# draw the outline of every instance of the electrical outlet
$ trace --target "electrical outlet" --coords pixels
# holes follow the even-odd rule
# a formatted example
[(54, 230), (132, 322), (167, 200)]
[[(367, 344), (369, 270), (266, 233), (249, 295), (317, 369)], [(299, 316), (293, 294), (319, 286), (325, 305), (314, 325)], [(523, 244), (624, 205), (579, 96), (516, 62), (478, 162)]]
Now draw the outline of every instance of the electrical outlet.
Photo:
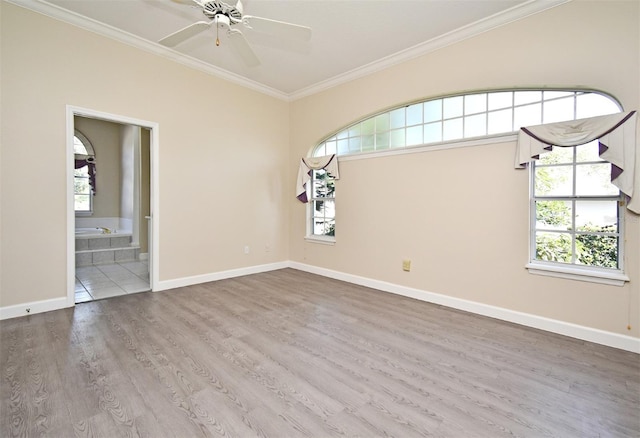
[(403, 271), (410, 272), (411, 268), (411, 260), (409, 259), (404, 259), (402, 263), (402, 267)]
[(244, 245), (244, 252), (245, 254), (249, 254), (250, 252), (250, 248), (247, 244), (245, 247)]

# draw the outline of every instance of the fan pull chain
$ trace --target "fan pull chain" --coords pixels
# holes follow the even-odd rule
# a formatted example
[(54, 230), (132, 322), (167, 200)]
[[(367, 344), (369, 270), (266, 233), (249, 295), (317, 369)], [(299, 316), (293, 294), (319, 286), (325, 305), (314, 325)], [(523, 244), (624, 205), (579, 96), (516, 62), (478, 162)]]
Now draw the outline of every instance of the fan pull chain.
[(216, 46), (218, 46), (220, 45), (219, 36), (219, 26), (216, 18)]

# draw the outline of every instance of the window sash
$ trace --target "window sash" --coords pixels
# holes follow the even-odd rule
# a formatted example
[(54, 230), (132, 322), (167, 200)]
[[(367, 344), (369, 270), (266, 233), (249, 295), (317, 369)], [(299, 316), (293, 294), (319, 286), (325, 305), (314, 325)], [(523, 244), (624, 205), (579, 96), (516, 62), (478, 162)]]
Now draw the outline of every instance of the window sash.
[[(623, 235), (624, 225), (624, 203), (619, 192), (615, 195), (578, 195), (577, 179), (577, 168), (583, 165), (593, 163), (601, 165), (602, 161), (594, 161), (586, 162), (578, 161), (578, 147), (572, 147), (571, 162), (556, 164), (541, 164), (536, 161), (531, 162), (530, 170), (531, 185), (530, 202), (530, 264), (563, 265), (572, 266), (599, 271), (605, 271), (622, 272), (624, 267)], [(580, 202), (608, 202), (615, 203), (616, 211), (616, 230), (611, 232), (580, 230), (577, 221), (577, 212), (576, 205)], [(601, 236), (603, 241), (607, 238), (616, 239), (616, 267), (601, 266), (596, 263), (589, 264), (581, 263), (578, 252), (578, 241), (589, 236)], [(545, 168), (562, 168), (571, 168), (571, 193), (567, 195), (536, 195), (536, 169)], [(538, 202), (555, 201), (570, 203), (570, 222), (566, 228), (559, 228), (538, 226)], [(555, 249), (554, 257), (560, 256), (561, 260), (546, 260), (538, 257), (539, 250), (538, 237), (555, 235), (560, 239), (566, 235), (570, 240), (570, 261), (563, 257), (562, 248), (566, 248), (566, 241), (556, 241), (547, 245), (552, 245), (557, 242), (561, 244), (559, 249)]]

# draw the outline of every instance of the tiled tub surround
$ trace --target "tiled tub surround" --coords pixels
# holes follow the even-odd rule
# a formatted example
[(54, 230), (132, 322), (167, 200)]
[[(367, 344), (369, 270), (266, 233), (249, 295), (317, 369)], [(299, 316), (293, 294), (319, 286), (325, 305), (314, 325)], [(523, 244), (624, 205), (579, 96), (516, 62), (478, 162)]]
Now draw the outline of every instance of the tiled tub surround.
[(132, 261), (138, 260), (139, 256), (139, 247), (131, 246), (131, 234), (98, 234), (98, 229), (95, 234), (76, 234), (75, 244), (76, 256), (76, 267), (105, 264), (112, 264), (117, 262)]

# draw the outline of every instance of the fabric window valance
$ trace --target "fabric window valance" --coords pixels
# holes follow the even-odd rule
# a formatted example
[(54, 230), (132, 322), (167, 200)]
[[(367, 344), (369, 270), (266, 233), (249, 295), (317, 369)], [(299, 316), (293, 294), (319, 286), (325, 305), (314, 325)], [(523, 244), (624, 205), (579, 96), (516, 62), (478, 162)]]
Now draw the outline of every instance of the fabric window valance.
[(599, 154), (601, 158), (611, 164), (611, 182), (624, 194), (629, 198), (628, 209), (640, 215), (640, 155), (637, 151), (636, 136), (637, 115), (635, 111), (621, 113), (549, 124), (526, 127), (522, 127), (519, 133), (516, 154), (515, 168), (522, 168), (532, 160), (538, 159), (541, 154), (551, 151), (555, 146), (566, 147), (582, 145), (597, 139), (599, 143)]
[(88, 167), (89, 183), (91, 187), (93, 195), (95, 195), (97, 191), (96, 182), (96, 170), (95, 157), (91, 155), (75, 154), (74, 165), (74, 169), (80, 169), (86, 166)]
[(339, 177), (338, 161), (337, 156), (335, 154), (321, 157), (313, 157), (301, 158), (298, 173), (296, 185), (296, 195), (297, 199), (304, 203), (308, 203), (306, 185), (311, 179), (312, 170), (324, 169), (330, 176), (337, 180)]

